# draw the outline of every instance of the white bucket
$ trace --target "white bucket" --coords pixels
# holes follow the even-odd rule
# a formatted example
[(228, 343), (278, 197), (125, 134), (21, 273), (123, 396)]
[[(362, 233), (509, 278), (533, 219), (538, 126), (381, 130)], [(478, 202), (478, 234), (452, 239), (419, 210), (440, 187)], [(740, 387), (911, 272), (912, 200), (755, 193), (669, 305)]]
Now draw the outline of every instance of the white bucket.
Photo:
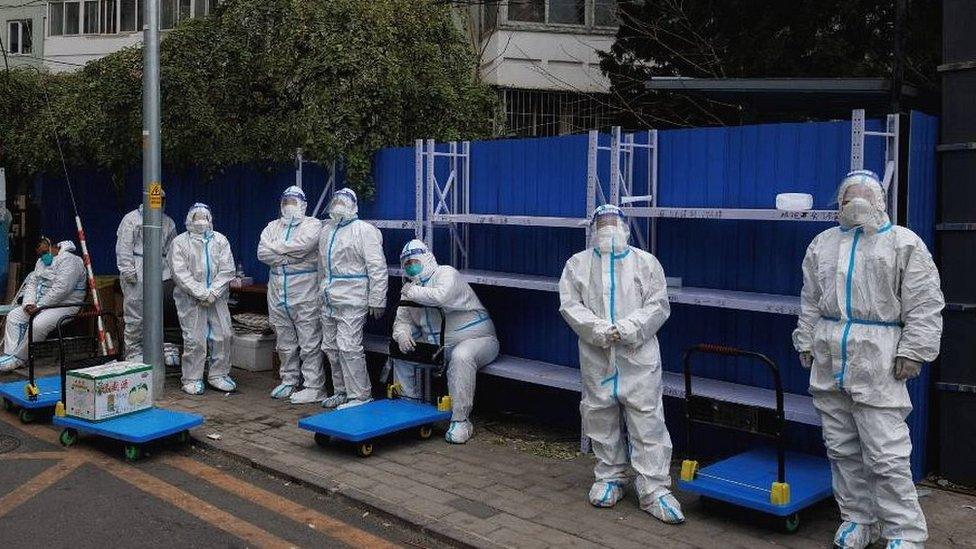
[(786, 211), (804, 211), (812, 209), (813, 203), (813, 198), (811, 194), (803, 193), (781, 193), (776, 196), (776, 209)]

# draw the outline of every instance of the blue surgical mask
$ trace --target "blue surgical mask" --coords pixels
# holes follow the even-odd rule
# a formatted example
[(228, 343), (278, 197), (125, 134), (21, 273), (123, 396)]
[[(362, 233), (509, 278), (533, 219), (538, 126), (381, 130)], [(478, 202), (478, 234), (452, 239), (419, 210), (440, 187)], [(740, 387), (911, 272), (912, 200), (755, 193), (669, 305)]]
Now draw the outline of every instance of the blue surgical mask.
[(50, 252), (46, 252), (40, 256), (41, 261), (43, 262), (45, 266), (51, 266), (53, 262), (54, 257), (53, 256)]
[(423, 270), (423, 266), (418, 263), (411, 263), (405, 267), (405, 272), (407, 276), (413, 278), (419, 276)]

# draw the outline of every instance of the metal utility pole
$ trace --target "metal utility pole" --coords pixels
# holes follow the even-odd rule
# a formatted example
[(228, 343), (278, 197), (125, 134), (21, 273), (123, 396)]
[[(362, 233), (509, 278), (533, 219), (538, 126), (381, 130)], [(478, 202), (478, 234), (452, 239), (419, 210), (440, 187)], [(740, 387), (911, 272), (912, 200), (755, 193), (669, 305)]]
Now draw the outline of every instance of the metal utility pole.
[(143, 271), (143, 361), (153, 366), (153, 398), (162, 397), (165, 372), (163, 357), (162, 231), (163, 191), (161, 181), (160, 71), (159, 60), (159, 0), (144, 0), (143, 87)]

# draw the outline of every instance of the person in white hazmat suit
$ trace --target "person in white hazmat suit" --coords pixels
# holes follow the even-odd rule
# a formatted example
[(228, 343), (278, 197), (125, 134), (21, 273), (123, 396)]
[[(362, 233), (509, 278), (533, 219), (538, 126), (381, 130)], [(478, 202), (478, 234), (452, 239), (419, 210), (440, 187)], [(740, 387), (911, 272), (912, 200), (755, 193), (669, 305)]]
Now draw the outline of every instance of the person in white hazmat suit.
[[(143, 270), (143, 236), (142, 231), (143, 219), (141, 203), (137, 208), (126, 214), (122, 219), (117, 230), (116, 255), (117, 266), (120, 276), (120, 285), (123, 293), (124, 335), (126, 360), (142, 362)], [(171, 283), (167, 284), (172, 278), (168, 258), (172, 242), (177, 235), (175, 223), (168, 215), (162, 213), (162, 247), (164, 287), (169, 287), (168, 293), (171, 289)]]
[(336, 191), (328, 206), (329, 219), (322, 227), (319, 240), (319, 261), (318, 265), (321, 300), (322, 348), (330, 362), (334, 391), (332, 395), (322, 401), (325, 408), (342, 408), (360, 405), (372, 400), (370, 384), (363, 345), (363, 331), (367, 314), (379, 319), (385, 311), (388, 282), (388, 269), (383, 251), (382, 234), (376, 227), (358, 219), (357, 197), (351, 189), (344, 188)]
[(62, 241), (53, 247), (48, 239), (42, 237), (36, 249), (39, 256), (34, 270), (25, 280), (22, 305), (15, 308), (7, 315), (2, 355), (0, 355), (0, 372), (11, 371), (25, 364), (27, 359), (27, 337), (29, 329), (30, 315), (36, 314), (33, 325), (33, 341), (43, 341), (57, 325), (58, 321), (65, 316), (75, 314), (81, 307), (67, 307), (36, 312), (39, 307), (73, 303), (84, 303), (87, 289), (87, 273), (82, 258), (74, 254), (75, 246), (71, 240)]
[[(464, 444), (473, 435), (473, 425), (469, 419), (473, 404), (477, 371), (498, 357), (499, 347), (493, 323), (486, 310), (470, 286), (452, 266), (439, 265), (424, 243), (418, 240), (410, 240), (401, 251), (401, 263), (407, 280), (401, 292), (402, 299), (424, 305), (424, 308), (402, 307), (397, 310), (392, 336), (402, 352), (413, 351), (416, 341), (438, 344), (440, 340), (441, 318), (438, 308), (444, 311), (446, 323), (445, 343), (446, 373), (452, 404), (452, 418), (445, 436), (446, 442)], [(400, 396), (416, 399), (421, 399), (419, 372), (411, 362), (394, 360), (394, 380), (401, 385)]]
[(597, 461), (594, 472), (596, 480), (589, 491), (589, 500), (593, 506), (611, 507), (623, 497), (629, 463), (636, 473), (635, 486), (641, 508), (663, 522), (674, 524), (685, 521), (680, 506), (670, 490), (671, 439), (665, 423), (662, 400), (661, 359), (656, 334), (671, 314), (664, 271), (654, 255), (628, 245), (629, 229), (623, 213), (612, 204), (595, 209), (591, 223), (592, 247), (574, 255), (567, 261), (559, 282), (560, 312), (579, 338), (582, 391), (581, 411), (584, 434), (590, 438)]
[(208, 384), (219, 391), (230, 392), (237, 388), (230, 375), (230, 355), (232, 328), (228, 306), (229, 284), (235, 274), (235, 265), (229, 242), (225, 236), (213, 230), (213, 221), (209, 206), (197, 202), (189, 210), (185, 223), (187, 230), (174, 239), (169, 257), (175, 286), (174, 296), (183, 336), (182, 385), (184, 391), (192, 396), (204, 393), (203, 377), (206, 369)]
[(304, 192), (298, 186), (289, 186), (281, 196), (279, 218), (269, 223), (262, 232), (257, 251), (258, 259), (269, 266), (268, 301), (269, 320), (276, 333), (276, 347), (281, 360), (280, 374), (281, 382), (271, 393), (271, 397), (280, 399), (289, 398), (294, 404), (318, 402), (323, 399), (324, 374), (322, 361), (319, 287), (317, 278), (319, 233), (321, 229), (320, 220), (306, 216), (307, 201)]
[(876, 174), (862, 169), (848, 174), (840, 185), (838, 196), (840, 225), (818, 234), (809, 245), (802, 266), (801, 313), (792, 339), (803, 366), (810, 369), (810, 391), (822, 421), (824, 439), (832, 470), (833, 489), (843, 521), (834, 538), (836, 547), (864, 549), (881, 536), (889, 540), (889, 547), (922, 547), (928, 533), (910, 470), (911, 441), (905, 419), (912, 408), (905, 381), (919, 375), (923, 363), (934, 360), (939, 353), (944, 302), (937, 269), (923, 241), (908, 228), (892, 225), (885, 211), (885, 195)]

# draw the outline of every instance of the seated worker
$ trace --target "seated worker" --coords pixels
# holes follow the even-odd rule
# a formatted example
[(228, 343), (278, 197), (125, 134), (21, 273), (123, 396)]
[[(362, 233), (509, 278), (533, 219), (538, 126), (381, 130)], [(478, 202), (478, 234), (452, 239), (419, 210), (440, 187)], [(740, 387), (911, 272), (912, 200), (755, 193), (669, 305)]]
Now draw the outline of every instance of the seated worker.
[[(452, 266), (439, 266), (424, 242), (412, 239), (403, 249), (400, 257), (407, 281), (402, 289), (401, 298), (427, 307), (423, 308), (400, 307), (397, 311), (393, 329), (393, 337), (402, 352), (411, 352), (415, 347), (415, 341), (439, 343), (441, 320), (438, 308), (442, 309), (446, 316), (445, 344), (446, 348), (448, 389), (452, 399), (452, 419), (445, 438), (448, 442), (463, 444), (473, 435), (473, 426), (468, 417), (473, 406), (477, 370), (493, 361), (498, 355), (499, 345), (493, 324), (485, 308), (469, 285)], [(395, 381), (402, 386), (401, 395), (410, 398), (421, 398), (420, 390), (414, 363), (394, 360)]]
[[(10, 312), (7, 317), (2, 357), (0, 355), (0, 372), (10, 372), (26, 363), (27, 355), (27, 337), (30, 316), (40, 307), (71, 303), (84, 303), (86, 294), (86, 272), (83, 261), (80, 257), (72, 253), (76, 248), (69, 239), (53, 246), (48, 238), (42, 236), (35, 251), (39, 257), (34, 270), (26, 279), (23, 294), (23, 304)], [(34, 320), (33, 341), (42, 341), (49, 335), (62, 317), (76, 313), (81, 307), (69, 307), (41, 311)]]

